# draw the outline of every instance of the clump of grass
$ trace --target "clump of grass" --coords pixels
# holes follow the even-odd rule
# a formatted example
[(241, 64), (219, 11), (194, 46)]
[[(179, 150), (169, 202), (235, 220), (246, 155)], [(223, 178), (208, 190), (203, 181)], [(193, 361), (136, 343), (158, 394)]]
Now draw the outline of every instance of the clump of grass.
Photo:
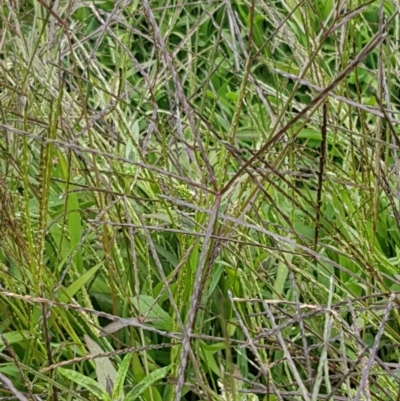
[(398, 398), (399, 322), (398, 314), (400, 227), (398, 56), (399, 7), (396, 2), (297, 2), (293, 1), (156, 3), (119, 1), (63, 2), (40, 2), (8, 3), (2, 8), (1, 57), (0, 294), (0, 400), (20, 399), (87, 400), (300, 400), (393, 400)]

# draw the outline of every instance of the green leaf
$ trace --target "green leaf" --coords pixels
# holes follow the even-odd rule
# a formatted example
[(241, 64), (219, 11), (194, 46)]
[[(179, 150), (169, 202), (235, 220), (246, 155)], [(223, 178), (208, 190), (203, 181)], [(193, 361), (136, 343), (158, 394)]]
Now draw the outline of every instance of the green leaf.
[(214, 358), (214, 352), (207, 351), (201, 344), (202, 351), (201, 354), (201, 358), (204, 362), (204, 365), (219, 377), (221, 377), (221, 372), (219, 367)]
[(173, 331), (173, 323), (171, 318), (166, 311), (165, 312), (158, 303), (153, 303), (156, 301), (152, 297), (145, 295), (140, 295), (138, 301), (137, 297), (131, 297), (131, 300), (134, 306), (140, 313), (142, 315), (146, 316), (151, 319), (158, 319), (152, 324), (158, 329), (168, 331)]
[[(80, 242), (82, 238), (81, 215), (78, 197), (76, 193), (70, 193), (68, 199), (68, 217), (69, 231), (71, 243), (71, 253), (76, 252), (77, 248), (80, 247)], [(75, 262), (79, 273), (83, 273), (83, 265), (82, 252), (80, 248), (76, 254), (74, 258), (74, 262)]]
[(225, 342), (221, 342), (210, 344), (208, 344), (204, 342), (202, 342), (201, 345), (201, 347), (207, 351), (211, 352), (213, 354), (221, 350), (222, 350), (226, 349), (227, 346)]
[[(155, 244), (156, 251), (161, 255), (174, 267), (175, 267), (178, 265), (179, 261), (176, 257), (176, 256), (163, 247), (157, 244)], [(166, 217), (165, 221), (170, 222), (170, 221), (169, 217), (168, 220)]]
[(0, 339), (0, 350), (3, 350), (5, 345), (3, 341), (3, 337), (10, 345), (16, 343), (22, 342), (30, 338), (30, 334), (29, 331), (23, 330), (19, 331), (15, 331), (1, 334)]
[(227, 94), (226, 92), (226, 97), (229, 101), (230, 100), (237, 102), (239, 98), (239, 93), (237, 92), (229, 92)]
[(208, 293), (207, 297), (210, 297), (213, 293), (216, 287), (225, 268), (226, 267), (222, 264), (221, 263), (215, 272), (212, 276), (211, 282), (208, 288)]
[(102, 264), (102, 262), (95, 266), (90, 269), (80, 277), (66, 289), (66, 294), (62, 294), (60, 297), (60, 301), (63, 302), (67, 302), (68, 300), (68, 295), (71, 299), (90, 279), (91, 279), (100, 267)]
[(104, 389), (94, 380), (78, 372), (71, 370), (62, 368), (58, 368), (58, 372), (68, 379), (72, 381), (82, 387), (86, 389), (98, 399), (106, 401), (111, 401), (110, 397)]
[[(136, 384), (139, 383), (147, 377), (147, 374), (144, 368), (143, 368), (141, 359), (137, 353), (132, 353), (132, 373)], [(164, 401), (160, 394), (156, 387), (152, 387), (145, 390), (140, 397), (141, 401)]]
[(325, 3), (323, 13), (323, 18), (326, 19), (329, 15), (333, 7), (333, 0), (325, 0)]
[[(282, 295), (284, 288), (289, 272), (287, 265), (283, 261), (279, 261), (277, 271), (277, 273), (274, 285), (274, 289), (276, 294), (278, 295)], [(293, 256), (291, 253), (286, 256), (287, 263), (290, 264), (292, 260)], [(293, 247), (289, 247), (290, 250), (293, 251)]]
[(167, 374), (170, 368), (170, 364), (168, 367), (160, 368), (154, 371), (147, 376), (126, 395), (125, 401), (133, 401), (137, 399), (143, 392), (153, 384), (158, 381), (164, 378)]
[(119, 401), (123, 399), (124, 393), (123, 387), (128, 371), (132, 357), (132, 354), (127, 354), (123, 360), (119, 368), (116, 378), (114, 388), (112, 394), (112, 399), (116, 401)]
[(15, 385), (18, 380), (18, 383), (22, 382), (21, 381), (21, 374), (17, 366), (13, 363), (3, 363), (5, 364), (0, 364), (0, 373), (3, 373), (8, 376), (11, 376)]
[(312, 139), (321, 141), (322, 139), (322, 137), (321, 132), (315, 130), (309, 129), (302, 129), (299, 133), (297, 137), (301, 139)]

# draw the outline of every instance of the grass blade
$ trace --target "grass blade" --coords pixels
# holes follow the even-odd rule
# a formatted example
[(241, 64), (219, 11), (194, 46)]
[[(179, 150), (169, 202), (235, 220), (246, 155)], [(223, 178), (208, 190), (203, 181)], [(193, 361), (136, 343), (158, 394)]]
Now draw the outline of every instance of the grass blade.
[(142, 393), (152, 385), (166, 376), (171, 366), (160, 368), (156, 370), (151, 373), (146, 377), (127, 394), (125, 401), (133, 401), (137, 399)]

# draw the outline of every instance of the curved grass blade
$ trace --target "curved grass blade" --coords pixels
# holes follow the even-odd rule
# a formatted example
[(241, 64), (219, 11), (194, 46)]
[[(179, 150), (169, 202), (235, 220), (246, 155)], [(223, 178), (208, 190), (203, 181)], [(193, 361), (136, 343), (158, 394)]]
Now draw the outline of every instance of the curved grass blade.
[(137, 399), (143, 392), (153, 384), (159, 380), (160, 380), (166, 376), (170, 368), (170, 364), (169, 366), (157, 369), (151, 373), (146, 377), (127, 394), (125, 401), (133, 401)]
[(123, 387), (125, 380), (130, 364), (132, 358), (132, 354), (127, 354), (123, 360), (118, 371), (115, 382), (114, 388), (112, 394), (112, 400), (119, 401), (123, 400), (124, 398), (124, 394)]
[(58, 368), (58, 372), (68, 379), (82, 387), (86, 389), (92, 394), (100, 400), (107, 401), (111, 401), (111, 399), (107, 392), (103, 389), (101, 385), (94, 380), (76, 371), (71, 370), (63, 368)]

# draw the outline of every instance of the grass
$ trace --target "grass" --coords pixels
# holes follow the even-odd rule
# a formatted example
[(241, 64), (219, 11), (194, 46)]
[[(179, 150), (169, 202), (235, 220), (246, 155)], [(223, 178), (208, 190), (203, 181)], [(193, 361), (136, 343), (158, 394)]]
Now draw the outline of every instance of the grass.
[(227, 400), (242, 401), (399, 400), (399, 295), (400, 290), (399, 71), (400, 6), (397, 1), (212, 1), (200, 2), (96, 1), (3, 2), (1, 9), (0, 213), (0, 400)]

